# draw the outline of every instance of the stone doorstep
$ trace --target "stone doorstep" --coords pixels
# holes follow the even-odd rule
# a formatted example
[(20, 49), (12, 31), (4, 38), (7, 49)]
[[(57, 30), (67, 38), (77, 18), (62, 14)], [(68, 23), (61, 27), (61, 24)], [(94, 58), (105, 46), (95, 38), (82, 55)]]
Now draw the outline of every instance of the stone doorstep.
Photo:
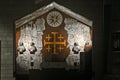
[(63, 68), (67, 70), (72, 69), (78, 69), (79, 71), (80, 67), (79, 66), (73, 67), (74, 66), (69, 66), (65, 63), (67, 62), (46, 62), (42, 64), (41, 67), (41, 68), (46, 69), (54, 69), (52, 68), (59, 69), (63, 69)]
[(68, 65), (64, 62), (46, 62), (41, 65), (43, 68), (57, 68), (55, 67), (60, 68), (64, 68)]

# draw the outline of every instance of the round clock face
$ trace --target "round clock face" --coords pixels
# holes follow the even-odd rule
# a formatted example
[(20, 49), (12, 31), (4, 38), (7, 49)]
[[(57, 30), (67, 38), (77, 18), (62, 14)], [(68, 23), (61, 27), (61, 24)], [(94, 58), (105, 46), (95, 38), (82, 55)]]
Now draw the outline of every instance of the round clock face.
[(50, 12), (47, 16), (47, 23), (52, 27), (57, 27), (61, 25), (63, 19), (61, 13), (57, 11), (54, 11)]

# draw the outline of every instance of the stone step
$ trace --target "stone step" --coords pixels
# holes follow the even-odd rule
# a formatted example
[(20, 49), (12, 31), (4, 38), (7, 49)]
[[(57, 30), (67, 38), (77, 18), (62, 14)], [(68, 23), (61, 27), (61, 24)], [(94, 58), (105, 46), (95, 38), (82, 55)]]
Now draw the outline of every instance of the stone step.
[(41, 64), (41, 67), (44, 68), (64, 68), (68, 65), (64, 62), (45, 62)]

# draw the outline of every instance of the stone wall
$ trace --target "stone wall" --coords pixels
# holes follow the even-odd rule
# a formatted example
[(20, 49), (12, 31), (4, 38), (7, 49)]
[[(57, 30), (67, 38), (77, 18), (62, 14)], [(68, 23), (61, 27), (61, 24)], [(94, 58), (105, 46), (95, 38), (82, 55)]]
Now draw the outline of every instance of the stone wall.
[(6, 18), (4, 17), (2, 18), (0, 18), (0, 33), (1, 47), (1, 80), (14, 80), (13, 75), (13, 65), (14, 67), (13, 62), (13, 26), (12, 22), (8, 20), (8, 19), (7, 17), (5, 21), (2, 21)]

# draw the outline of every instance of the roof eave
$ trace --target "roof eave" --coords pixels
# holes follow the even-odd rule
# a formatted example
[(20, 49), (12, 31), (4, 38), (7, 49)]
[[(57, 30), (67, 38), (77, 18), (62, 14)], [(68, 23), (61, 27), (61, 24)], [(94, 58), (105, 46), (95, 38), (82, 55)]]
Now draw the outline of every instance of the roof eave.
[(20, 19), (15, 21), (16, 28), (17, 28), (32, 20), (46, 13), (52, 9), (55, 8), (67, 14), (81, 22), (82, 22), (91, 27), (92, 27), (92, 21), (76, 13), (75, 13), (69, 9), (64, 7), (60, 5), (55, 2), (53, 2), (48, 5), (43, 7), (28, 15)]

